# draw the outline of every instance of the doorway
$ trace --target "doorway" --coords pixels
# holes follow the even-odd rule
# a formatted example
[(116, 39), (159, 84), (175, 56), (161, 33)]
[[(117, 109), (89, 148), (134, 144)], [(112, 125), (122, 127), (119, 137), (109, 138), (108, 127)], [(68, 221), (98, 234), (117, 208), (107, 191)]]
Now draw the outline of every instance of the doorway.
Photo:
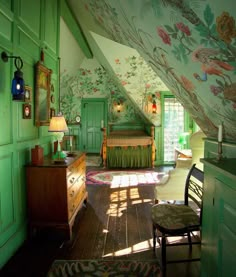
[(103, 99), (96, 99), (82, 99), (81, 105), (82, 115), (81, 117), (82, 133), (81, 139), (82, 151), (85, 151), (87, 153), (99, 154), (100, 153), (103, 137), (103, 131), (100, 129), (106, 125), (107, 105), (107, 100), (102, 98)]

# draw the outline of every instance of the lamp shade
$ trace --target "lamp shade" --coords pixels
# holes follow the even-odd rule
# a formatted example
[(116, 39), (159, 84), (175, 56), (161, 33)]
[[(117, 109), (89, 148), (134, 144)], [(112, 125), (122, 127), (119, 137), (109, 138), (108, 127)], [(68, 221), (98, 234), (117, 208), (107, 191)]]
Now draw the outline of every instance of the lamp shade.
[(51, 118), (50, 125), (48, 131), (51, 132), (64, 132), (68, 131), (68, 129), (64, 116), (62, 116), (58, 115), (60, 116), (55, 116)]

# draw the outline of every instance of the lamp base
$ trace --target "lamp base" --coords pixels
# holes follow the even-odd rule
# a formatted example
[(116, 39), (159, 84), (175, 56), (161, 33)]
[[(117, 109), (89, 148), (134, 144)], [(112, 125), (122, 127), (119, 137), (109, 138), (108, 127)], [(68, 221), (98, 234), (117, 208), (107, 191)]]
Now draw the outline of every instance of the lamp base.
[(66, 163), (66, 155), (65, 153), (61, 151), (57, 151), (53, 156), (52, 159), (53, 157), (53, 162), (57, 164), (61, 164)]

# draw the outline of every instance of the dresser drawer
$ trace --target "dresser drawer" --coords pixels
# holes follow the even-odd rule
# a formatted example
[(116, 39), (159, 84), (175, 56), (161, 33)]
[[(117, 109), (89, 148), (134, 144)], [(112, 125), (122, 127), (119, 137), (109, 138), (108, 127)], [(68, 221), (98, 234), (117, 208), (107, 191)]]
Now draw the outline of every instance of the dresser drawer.
[(81, 162), (79, 167), (72, 166), (74, 167), (67, 170), (67, 182), (68, 188), (74, 185), (75, 181), (80, 177), (80, 178), (83, 177), (85, 178), (86, 170), (86, 165), (85, 161), (82, 161), (82, 164)]
[(86, 159), (86, 157), (85, 154), (81, 155), (79, 159), (77, 159), (70, 167), (72, 168), (72, 172), (74, 168), (75, 170), (79, 167), (80, 167), (82, 163), (85, 163)]
[(74, 194), (72, 198), (69, 194), (68, 197), (68, 214), (69, 220), (71, 217), (74, 213), (81, 202), (86, 192), (86, 190), (85, 183), (82, 183), (79, 189)]
[(71, 198), (73, 198), (77, 193), (82, 185), (85, 184), (85, 178), (84, 176), (80, 176), (74, 181), (73, 185), (68, 188), (68, 202), (72, 201), (71, 200)]

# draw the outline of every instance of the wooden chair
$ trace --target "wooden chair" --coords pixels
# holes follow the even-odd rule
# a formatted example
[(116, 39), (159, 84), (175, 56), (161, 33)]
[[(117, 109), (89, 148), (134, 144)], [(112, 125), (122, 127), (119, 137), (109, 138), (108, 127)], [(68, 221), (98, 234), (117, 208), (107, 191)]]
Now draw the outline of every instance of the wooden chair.
[[(196, 231), (200, 231), (201, 223), (201, 212), (202, 202), (203, 186), (204, 174), (201, 170), (196, 167), (195, 163), (191, 168), (187, 176), (185, 184), (185, 195), (184, 204), (173, 204), (165, 203), (157, 204), (152, 207), (153, 238), (153, 246), (154, 252), (156, 247), (156, 242), (157, 240), (161, 247), (162, 268), (163, 276), (165, 276), (166, 268), (167, 263), (183, 262), (200, 260), (200, 258), (196, 259), (178, 260), (171, 261), (167, 261), (166, 256), (166, 247), (185, 244), (189, 245), (191, 251), (192, 249), (192, 243), (200, 243), (200, 240), (196, 242), (192, 242), (191, 237), (192, 233)], [(181, 242), (177, 243), (167, 244), (167, 238), (173, 236), (188, 236), (188, 242)], [(192, 203), (196, 203), (197, 210), (192, 208)], [(159, 236), (162, 238), (160, 242)]]

